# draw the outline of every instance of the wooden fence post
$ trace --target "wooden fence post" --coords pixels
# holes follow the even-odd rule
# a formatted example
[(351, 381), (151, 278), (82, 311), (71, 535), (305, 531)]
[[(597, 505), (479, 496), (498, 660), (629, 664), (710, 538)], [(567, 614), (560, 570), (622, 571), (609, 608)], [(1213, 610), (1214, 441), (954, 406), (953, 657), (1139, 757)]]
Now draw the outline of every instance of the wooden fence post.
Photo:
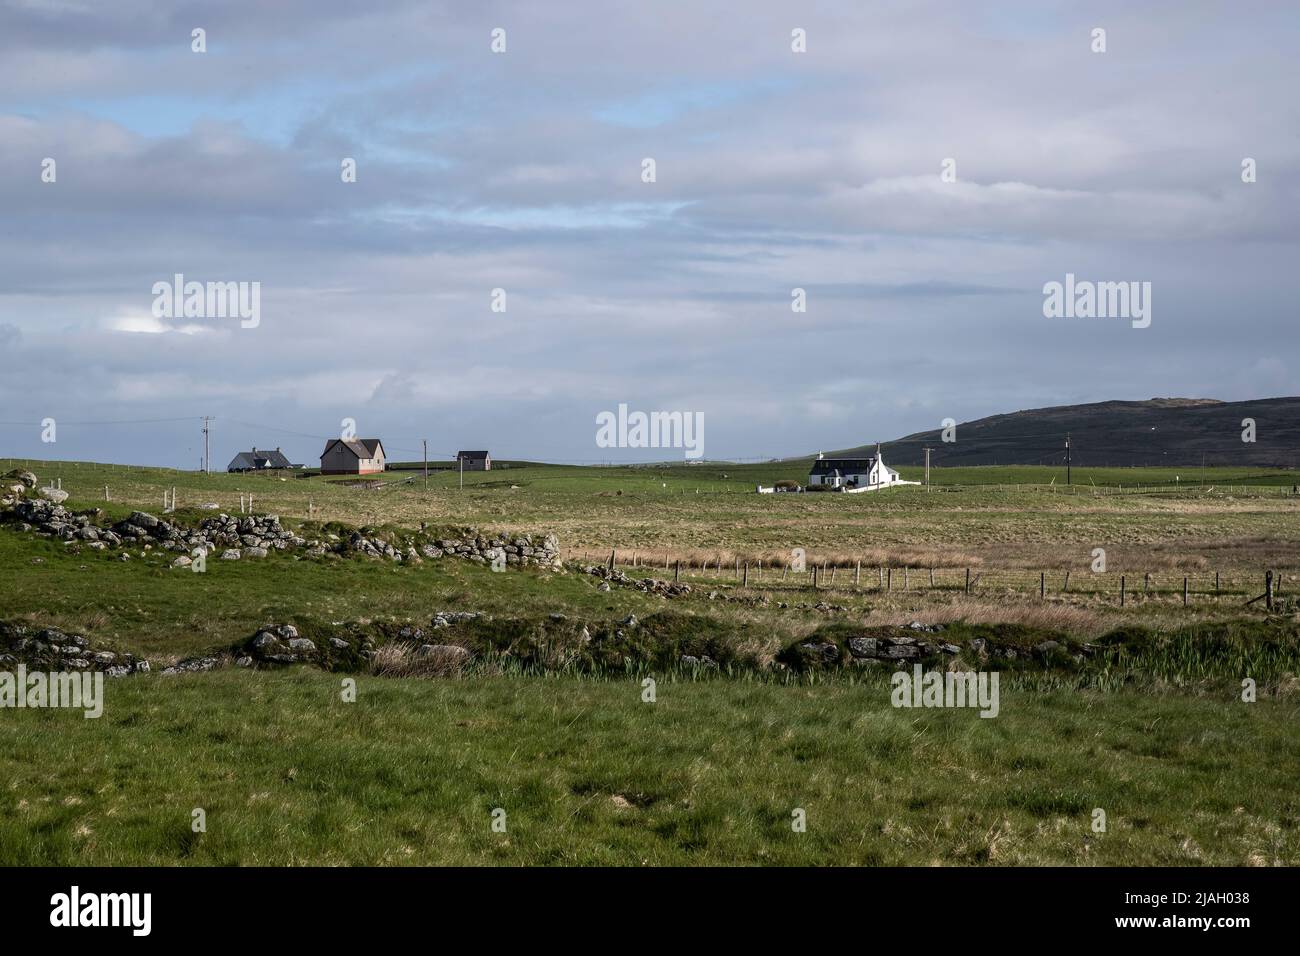
[(857, 586), (860, 581), (861, 561), (862, 560), (858, 559), (855, 565), (854, 581), (854, 585)]
[(1120, 598), (1120, 605), (1122, 608), (1125, 604), (1125, 589), (1126, 581), (1125, 576), (1121, 575)]
[(1040, 572), (1040, 600), (1043, 600), (1045, 597), (1045, 572)]
[(1265, 576), (1265, 601), (1267, 610), (1272, 612), (1274, 603), (1274, 572), (1268, 569)]
[(886, 578), (886, 587), (887, 591), (892, 591), (892, 567), (887, 569)]
[(1068, 593), (1070, 572), (1068, 569), (1065, 573), (1063, 591)]
[(674, 567), (674, 583), (678, 582), (680, 578), (680, 559), (675, 562)]
[(818, 570), (816, 565), (814, 564), (812, 568), (812, 588), (815, 589), (818, 587), (817, 578)]
[(744, 565), (744, 574), (742, 582), (742, 586), (747, 587), (748, 580), (749, 562), (747, 561)]
[(1183, 605), (1187, 607), (1188, 601), (1188, 578), (1185, 576), (1183, 580)]
[(970, 594), (970, 570), (968, 567), (965, 571), (965, 593)]

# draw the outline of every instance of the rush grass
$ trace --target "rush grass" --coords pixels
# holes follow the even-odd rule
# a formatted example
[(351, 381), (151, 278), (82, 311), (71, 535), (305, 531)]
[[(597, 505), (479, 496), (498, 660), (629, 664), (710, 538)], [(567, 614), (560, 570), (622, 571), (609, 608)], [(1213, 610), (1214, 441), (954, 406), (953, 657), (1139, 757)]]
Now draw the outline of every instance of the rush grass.
[[(0, 865), (565, 864), (1123, 865), (1138, 864), (1293, 865), (1300, 861), (1300, 749), (1295, 744), (1295, 698), (1243, 703), (1234, 697), (1003, 690), (1000, 716), (981, 720), (974, 711), (893, 709), (884, 683), (781, 686), (760, 682), (660, 680), (655, 703), (644, 703), (638, 680), (497, 677), (433, 681), (360, 678), (356, 703), (343, 703), (337, 675), (299, 670), (130, 679), (110, 683), (103, 717), (93, 721), (69, 711), (0, 711)], [(195, 808), (206, 812), (206, 833), (191, 828)], [(496, 808), (505, 811), (506, 833), (491, 829)], [(1106, 813), (1106, 833), (1093, 832), (1095, 809)], [(791, 828), (795, 810), (806, 811), (807, 831)]]

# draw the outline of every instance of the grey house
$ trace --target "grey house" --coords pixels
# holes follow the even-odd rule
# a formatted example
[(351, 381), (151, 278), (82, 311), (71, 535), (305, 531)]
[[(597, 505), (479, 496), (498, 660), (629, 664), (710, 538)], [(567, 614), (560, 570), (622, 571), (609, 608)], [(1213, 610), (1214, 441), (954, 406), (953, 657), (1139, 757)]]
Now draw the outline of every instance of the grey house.
[(292, 464), (279, 448), (272, 451), (254, 449), (247, 452), (241, 452), (234, 457), (227, 468), (227, 472), (242, 472), (275, 469), (301, 468), (303, 466)]
[(457, 462), (463, 470), (472, 471), (486, 471), (491, 469), (491, 459), (488, 451), (457, 451)]
[(381, 440), (372, 438), (350, 440), (338, 439), (330, 439), (321, 455), (321, 473), (325, 475), (352, 474), (367, 474), (384, 472), (386, 465), (386, 456)]

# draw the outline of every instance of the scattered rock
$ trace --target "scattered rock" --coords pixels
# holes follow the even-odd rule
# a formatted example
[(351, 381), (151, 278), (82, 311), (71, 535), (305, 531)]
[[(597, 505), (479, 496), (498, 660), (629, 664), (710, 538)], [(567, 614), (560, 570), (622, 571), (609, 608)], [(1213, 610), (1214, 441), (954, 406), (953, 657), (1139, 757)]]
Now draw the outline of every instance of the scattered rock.
[(172, 675), (181, 673), (204, 672), (212, 670), (220, 666), (220, 658), (213, 656), (205, 656), (186, 659), (164, 669), (161, 673), (167, 675)]

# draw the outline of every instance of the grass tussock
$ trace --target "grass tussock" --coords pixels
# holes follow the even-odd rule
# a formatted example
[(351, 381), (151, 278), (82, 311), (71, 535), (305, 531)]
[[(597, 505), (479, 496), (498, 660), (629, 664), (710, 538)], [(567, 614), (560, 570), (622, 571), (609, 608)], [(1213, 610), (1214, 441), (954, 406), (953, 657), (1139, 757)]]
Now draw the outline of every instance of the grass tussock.
[(468, 655), (448, 650), (446, 646), (437, 646), (431, 651), (421, 652), (421, 645), (407, 642), (395, 642), (378, 647), (372, 660), (370, 671), (373, 675), (390, 678), (410, 678), (425, 679), (459, 677), (463, 672), (469, 660)]

